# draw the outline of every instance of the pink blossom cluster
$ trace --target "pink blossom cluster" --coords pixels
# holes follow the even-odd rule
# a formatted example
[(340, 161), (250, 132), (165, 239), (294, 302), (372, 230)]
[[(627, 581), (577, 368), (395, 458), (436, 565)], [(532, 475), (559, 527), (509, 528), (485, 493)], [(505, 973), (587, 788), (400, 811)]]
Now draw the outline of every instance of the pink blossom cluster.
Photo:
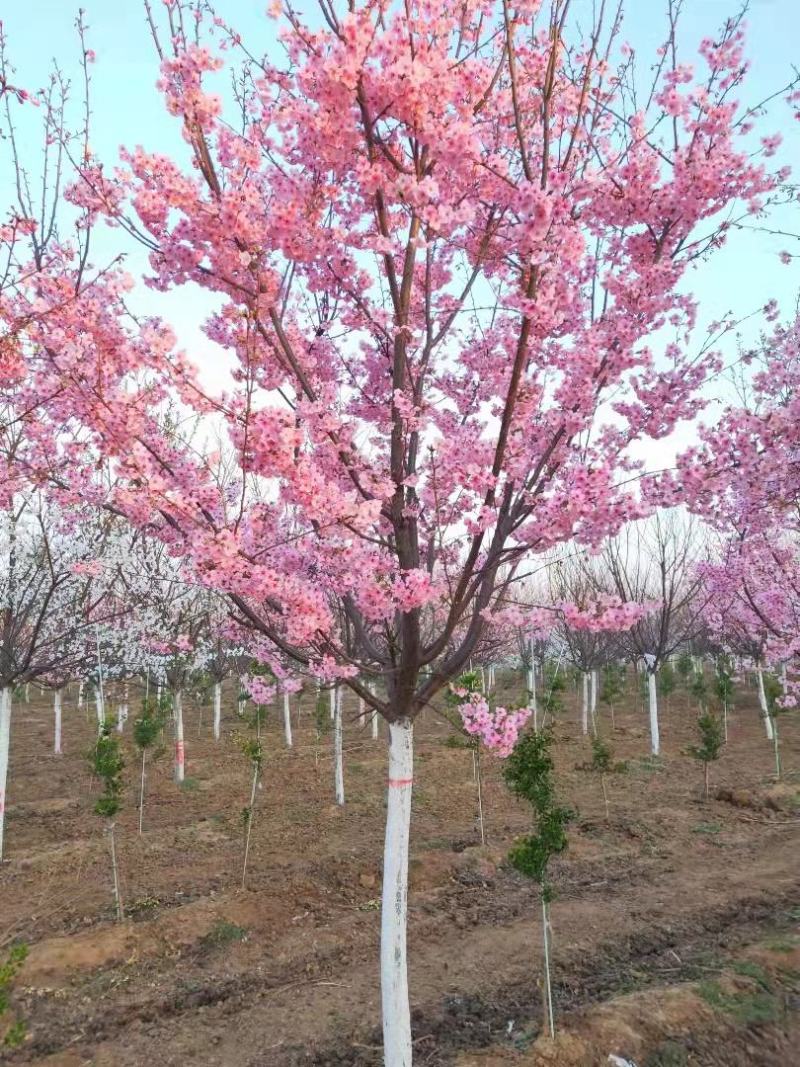
[(70, 568), (73, 574), (94, 577), (98, 577), (104, 573), (105, 565), (102, 560), (97, 559), (93, 560), (79, 561), (73, 564)]
[(569, 603), (563, 603), (559, 605), (561, 611), (567, 624), (574, 629), (594, 632), (607, 631), (623, 631), (629, 629), (657, 606), (650, 602), (643, 603), (625, 602), (611, 595), (599, 594), (591, 605), (584, 607)]
[(358, 668), (351, 664), (344, 664), (337, 662), (335, 658), (326, 654), (309, 665), (311, 672), (318, 678), (324, 682), (332, 682), (350, 677), (355, 677), (358, 673)]
[(277, 686), (264, 677), (256, 675), (247, 675), (242, 678), (242, 683), (243, 687), (249, 694), (252, 700), (258, 705), (267, 705), (272, 703), (275, 699), (277, 690)]
[[(531, 709), (527, 708), (512, 710), (497, 706), (492, 710), (484, 694), (474, 692), (458, 708), (466, 732), (472, 736), (478, 737), (483, 744), (502, 758), (509, 756), (517, 741), (520, 732), (532, 714)], [(464, 691), (453, 689), (459, 696)]]

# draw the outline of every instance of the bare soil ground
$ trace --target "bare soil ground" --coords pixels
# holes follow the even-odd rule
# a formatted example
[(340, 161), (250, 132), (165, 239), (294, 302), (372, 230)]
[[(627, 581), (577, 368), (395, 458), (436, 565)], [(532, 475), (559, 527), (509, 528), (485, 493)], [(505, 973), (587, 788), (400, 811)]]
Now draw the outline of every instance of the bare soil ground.
[[(633, 696), (617, 712), (614, 732), (603, 708), (600, 726), (628, 770), (607, 777), (611, 816), (606, 819), (599, 776), (579, 768), (591, 758), (587, 740), (580, 735), (575, 692), (568, 693), (556, 726), (556, 760), (562, 798), (578, 810), (567, 853), (555, 866), (556, 899), (552, 906), (556, 1011), (561, 1031), (555, 1043), (541, 1037), (541, 935), (536, 888), (503, 863), (513, 838), (528, 829), (529, 814), (506, 793), (498, 762), (486, 757), (484, 797), (489, 845), (479, 846), (471, 752), (446, 743), (452, 732), (431, 710), (419, 724), (413, 813), (409, 945), (416, 1062), (420, 1065), (593, 1067), (615, 1053), (643, 1067), (787, 1065), (800, 1061), (800, 722), (795, 712), (781, 720), (784, 781), (774, 784), (772, 754), (749, 689), (738, 696), (723, 757), (712, 769), (712, 799), (702, 801), (702, 770), (684, 751), (694, 739), (696, 711), (679, 692), (663, 710), (663, 759), (649, 760), (646, 717)], [(374, 1066), (380, 1063), (378, 960), (380, 872), (384, 810), (385, 741), (373, 742), (347, 704), (344, 809), (334, 805), (330, 735), (317, 742), (310, 699), (300, 700), (293, 751), (285, 750), (278, 713), (270, 709), (263, 787), (258, 796), (247, 885), (241, 889), (242, 810), (248, 801), (250, 768), (234, 744), (233, 691), (227, 693), (223, 741), (211, 739), (210, 710), (187, 703), (187, 783), (173, 784), (169, 752), (154, 764), (149, 778), (144, 835), (137, 835), (138, 766), (128, 727), (124, 735), (129, 785), (116, 831), (127, 919), (114, 923), (108, 845), (85, 758), (94, 727), (70, 699), (64, 709), (64, 756), (53, 756), (50, 696), (14, 707), (6, 835), (7, 861), (0, 869), (0, 947), (24, 940), (30, 953), (14, 984), (9, 1021), (24, 1019), (28, 1034), (19, 1049), (0, 1052), (0, 1061), (64, 1067), (137, 1067), (151, 1063), (223, 1067)]]

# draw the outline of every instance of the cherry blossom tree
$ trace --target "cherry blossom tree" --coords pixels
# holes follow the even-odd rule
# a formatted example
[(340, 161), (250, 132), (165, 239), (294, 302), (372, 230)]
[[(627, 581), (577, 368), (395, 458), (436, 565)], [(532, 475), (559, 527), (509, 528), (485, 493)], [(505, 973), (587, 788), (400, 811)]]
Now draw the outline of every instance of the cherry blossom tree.
[[(800, 651), (800, 422), (800, 316), (773, 327), (756, 348), (741, 355), (750, 376), (744, 380), (739, 401), (728, 406), (718, 423), (702, 432), (700, 444), (686, 451), (675, 476), (661, 479), (659, 488), (668, 496), (682, 492), (699, 514), (723, 536), (720, 556), (703, 567), (705, 580), (712, 589), (714, 626), (756, 646), (755, 660), (796, 664)], [(774, 322), (777, 310), (768, 306), (765, 317)], [(787, 679), (789, 689), (797, 687)]]
[[(723, 243), (731, 212), (760, 212), (778, 186), (759, 156), (774, 152), (775, 138), (753, 145), (750, 114), (734, 101), (746, 69), (739, 18), (700, 44), (701, 74), (677, 60), (674, 21), (656, 61), (654, 84), (636, 92), (631, 49), (621, 45), (621, 19), (598, 20), (582, 35), (567, 0), (415, 2), (397, 8), (370, 0), (320, 1), (318, 17), (307, 22), (289, 5), (273, 4), (285, 62), (260, 59), (225, 22), (176, 0), (166, 4), (167, 33), (149, 9), (167, 107), (180, 123), (192, 165), (138, 148), (109, 170), (82, 144), (71, 200), (84, 227), (101, 215), (148, 247), (154, 288), (201, 287), (216, 303), (203, 328), (237, 362), (233, 388), (213, 396), (164, 324), (127, 314), (128, 277), (118, 269), (92, 270), (82, 244), (59, 243), (15, 277), (2, 312), (18, 418), (34, 418), (26, 398), (44, 395), (63, 435), (41, 432), (39, 448), (59, 452), (53, 480), (161, 536), (194, 579), (226, 595), (242, 620), (299, 669), (347, 686), (389, 722), (390, 742), (381, 946), (385, 1057), (389, 1067), (411, 1063), (405, 931), (414, 719), (461, 672), (511, 598), (524, 559), (572, 539), (596, 545), (642, 511), (630, 484), (632, 443), (664, 436), (701, 407), (698, 390), (718, 363), (712, 351), (686, 356), (697, 307), (683, 284), (687, 270)], [(217, 458), (187, 444), (161, 414), (169, 400), (222, 425), (237, 459), (236, 481), (220, 484)], [(231, 116), (208, 84), (237, 52), (246, 61)], [(114, 463), (113, 481), (98, 480), (84, 449), (62, 445), (64, 428)], [(662, 354), (650, 347), (660, 330), (674, 337)], [(17, 212), (26, 228), (36, 215), (23, 204)]]
[[(759, 703), (767, 739), (776, 745), (774, 724), (770, 712), (764, 681), (764, 671), (774, 656), (777, 635), (773, 627), (786, 622), (786, 605), (793, 600), (798, 604), (797, 589), (783, 587), (777, 598), (773, 590), (774, 575), (771, 567), (764, 569), (755, 551), (764, 546), (760, 538), (755, 544), (732, 541), (725, 545), (722, 559), (702, 563), (700, 570), (705, 589), (706, 608), (705, 613), (710, 630), (730, 652), (751, 661), (756, 673)], [(774, 564), (780, 560), (780, 553), (775, 552)]]

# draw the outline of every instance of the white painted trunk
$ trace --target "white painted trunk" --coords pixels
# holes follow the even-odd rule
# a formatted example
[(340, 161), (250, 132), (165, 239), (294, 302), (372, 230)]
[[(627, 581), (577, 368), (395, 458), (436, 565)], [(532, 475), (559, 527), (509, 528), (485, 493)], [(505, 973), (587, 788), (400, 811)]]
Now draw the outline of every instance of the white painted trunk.
[(95, 704), (98, 729), (98, 735), (101, 733), (103, 724), (105, 720), (105, 713), (102, 686), (95, 686)]
[(84, 692), (85, 684), (83, 680), (80, 679), (78, 689), (78, 709), (81, 710), (84, 705)]
[(124, 704), (119, 704), (117, 710), (117, 719), (116, 728), (118, 733), (123, 733), (125, 721), (127, 717), (127, 715)]
[(589, 731), (589, 673), (585, 671), (582, 674), (582, 734), (587, 735)]
[(649, 712), (651, 743), (651, 753), (654, 755), (660, 755), (660, 739), (658, 715), (657, 682), (655, 671), (648, 670), (648, 682)]
[(287, 747), (292, 747), (293, 743), (291, 719), (290, 699), (290, 695), (288, 691), (284, 691), (283, 696), (283, 715), (285, 739)]
[(221, 730), (221, 703), (222, 687), (220, 682), (216, 682), (214, 686), (213, 701), (213, 735), (215, 740), (219, 741)]
[(62, 690), (57, 688), (54, 692), (54, 754), (58, 755), (62, 754)]
[(10, 687), (0, 689), (0, 863), (3, 858), (4, 826), (7, 786), (10, 739), (10, 728), (12, 697), (12, 691)]
[(358, 719), (360, 727), (363, 728), (366, 724), (366, 709), (365, 702), (363, 697), (359, 697), (358, 704)]
[(338, 687), (334, 686), (329, 690), (329, 708), (331, 721), (334, 721), (336, 717), (336, 711), (338, 699)]
[(762, 667), (757, 668), (758, 693), (760, 706), (765, 728), (767, 739), (774, 742), (774, 734), (772, 720), (769, 711), (764, 684)]
[(331, 693), (335, 693), (334, 710), (334, 759), (335, 793), (336, 803), (343, 806), (345, 802), (343, 767), (343, 739), (342, 706), (341, 692), (338, 686)]
[(593, 737), (597, 735), (596, 717), (598, 693), (598, 674), (596, 670), (592, 670), (590, 678), (590, 720)]
[(390, 736), (387, 813), (384, 857), (381, 922), (381, 987), (385, 1067), (412, 1067), (412, 1051), (406, 947), (409, 837), (413, 778), (413, 723), (406, 718), (389, 726)]
[(185, 780), (185, 757), (184, 728), (182, 702), (182, 694), (179, 690), (174, 693), (173, 702), (175, 721), (175, 780), (178, 784)]
[(373, 711), (372, 716), (372, 740), (378, 740), (379, 736), (379, 715), (377, 711)]
[(536, 682), (536, 666), (535, 662), (533, 641), (529, 642), (530, 667), (527, 671), (527, 676), (526, 683), (529, 694), (529, 706), (532, 710), (534, 731), (538, 731), (538, 708)]

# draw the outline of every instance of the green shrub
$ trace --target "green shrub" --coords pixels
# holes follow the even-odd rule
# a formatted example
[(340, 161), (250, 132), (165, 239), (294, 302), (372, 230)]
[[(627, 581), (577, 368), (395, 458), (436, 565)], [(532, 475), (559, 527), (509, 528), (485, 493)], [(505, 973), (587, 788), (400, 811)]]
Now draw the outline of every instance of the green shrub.
[(122, 773), (124, 766), (119, 737), (114, 731), (111, 723), (107, 720), (101, 724), (99, 736), (88, 755), (89, 762), (93, 772), (103, 782), (103, 792), (95, 805), (95, 813), (110, 819), (119, 811), (123, 786)]
[(19, 970), (27, 957), (28, 952), (27, 945), (20, 943), (10, 946), (5, 960), (0, 966), (0, 1033), (2, 1033), (2, 1044), (9, 1048), (16, 1048), (21, 1044), (27, 1031), (25, 1021), (18, 1019), (6, 1027), (3, 1023), (3, 1018), (10, 1009), (10, 993), (13, 982)]
[(692, 756), (704, 764), (704, 787), (705, 795), (707, 798), (709, 793), (708, 772), (710, 763), (719, 759), (721, 749), (724, 742), (723, 726), (717, 716), (707, 709), (697, 720), (697, 726), (700, 736), (700, 744), (690, 746), (689, 751)]
[(554, 736), (550, 730), (524, 733), (505, 762), (503, 770), (504, 779), (513, 793), (529, 802), (536, 817), (536, 831), (520, 839), (508, 854), (511, 864), (522, 873), (534, 879), (541, 887), (543, 899), (550, 900), (551, 894), (547, 881), (547, 871), (550, 859), (565, 850), (568, 842), (566, 828), (575, 813), (556, 802), (553, 774), (554, 766), (550, 751)]

